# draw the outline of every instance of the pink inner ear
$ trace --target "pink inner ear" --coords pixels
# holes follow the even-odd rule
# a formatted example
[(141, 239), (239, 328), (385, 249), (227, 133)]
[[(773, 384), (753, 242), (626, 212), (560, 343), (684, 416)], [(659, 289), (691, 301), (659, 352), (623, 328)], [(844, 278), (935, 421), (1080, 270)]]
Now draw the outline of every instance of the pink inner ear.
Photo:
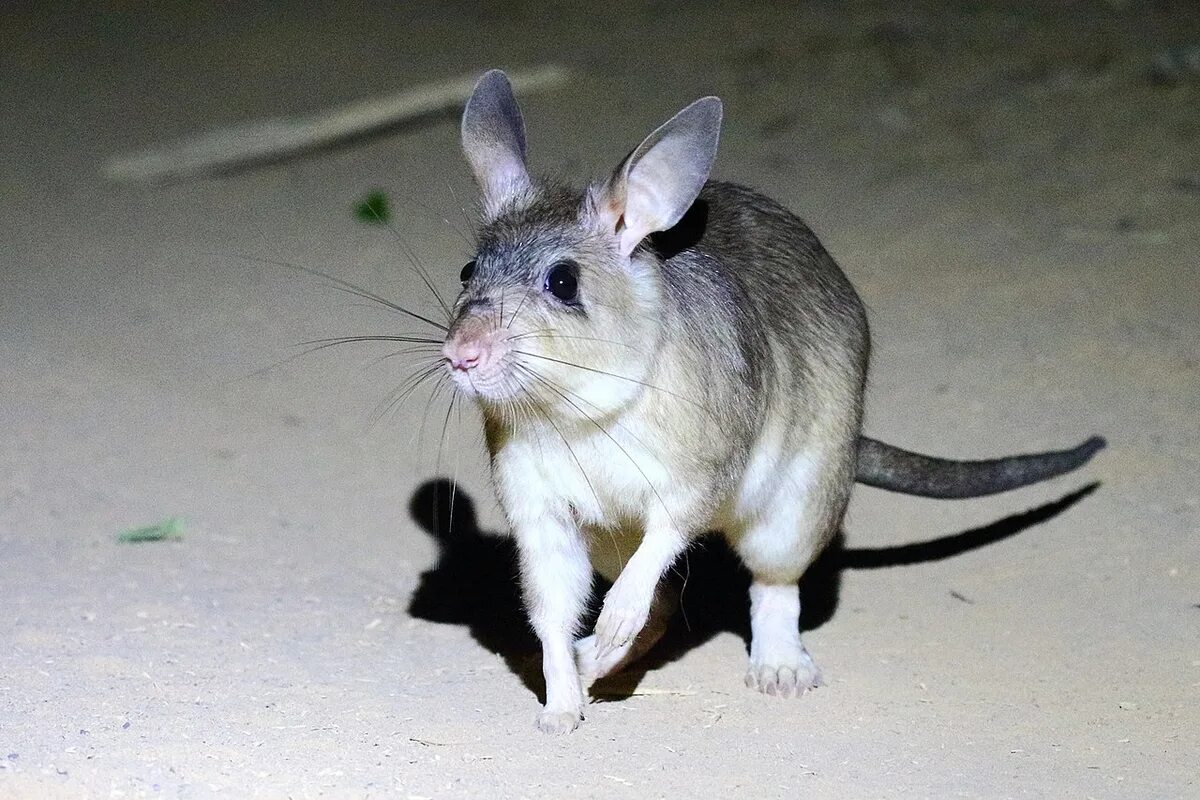
[(622, 216), (622, 223), (621, 227), (618, 231), (619, 243), (619, 249), (623, 257), (630, 257), (642, 240), (647, 234), (644, 233), (639, 235), (625, 224)]

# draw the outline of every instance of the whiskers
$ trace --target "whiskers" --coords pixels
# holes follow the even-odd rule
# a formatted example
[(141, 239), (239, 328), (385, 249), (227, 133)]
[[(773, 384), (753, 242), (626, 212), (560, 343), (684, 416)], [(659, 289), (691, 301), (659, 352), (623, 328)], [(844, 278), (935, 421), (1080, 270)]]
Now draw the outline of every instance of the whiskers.
[(388, 230), (407, 257), (409, 266), (438, 304), (443, 315), (441, 322), (428, 314), (413, 310), (381, 294), (322, 270), (284, 260), (234, 254), (239, 259), (283, 268), (298, 274), (321, 279), (329, 289), (367, 301), (367, 305), (399, 315), (408, 322), (420, 322), (433, 330), (427, 333), (414, 332), (336, 336), (309, 340), (296, 343), (303, 350), (254, 373), (260, 374), (300, 358), (333, 348), (370, 343), (394, 343), (412, 345), (393, 350), (375, 359), (374, 363), (397, 358), (420, 357), (406, 376), (379, 401), (370, 415), (370, 426), (375, 426), (389, 416), (415, 393), (432, 380), (434, 384), (432, 396), (449, 386), (452, 401), (458, 392), (449, 381), (435, 380), (444, 373), (441, 349), (450, 328), (452, 310), (435, 288), (428, 273), (398, 232), (388, 224)]
[(557, 329), (547, 328), (528, 331), (520, 334), (509, 336), (507, 341), (514, 342), (529, 339), (562, 340), (569, 340), (586, 341), (607, 344), (640, 352), (640, 348), (625, 342), (605, 338), (563, 334), (558, 333)]
[[(281, 260), (238, 254), (231, 254), (236, 258), (246, 261), (280, 267), (298, 273), (322, 279), (328, 283), (330, 289), (358, 297), (378, 306), (431, 326), (446, 334), (449, 330), (449, 310), (447, 306), (445, 322), (438, 322), (425, 315), (406, 308), (397, 303), (358, 285), (321, 270), (303, 265)], [(429, 289), (440, 302), (441, 298), (430, 284)]]
[(339, 345), (364, 342), (402, 342), (435, 346), (441, 346), (443, 340), (415, 335), (372, 334), (370, 335), (356, 335), (336, 337), (331, 337), (307, 341), (299, 343), (300, 346), (312, 346), (307, 352), (312, 352)]
[[(562, 405), (554, 401), (555, 398), (568, 406), (577, 416), (577, 420), (602, 434), (621, 454), (640, 476), (671, 522), (678, 527), (667, 504), (643, 467), (628, 450), (597, 417), (588, 412), (580, 404), (586, 405), (598, 412), (603, 411), (580, 395), (546, 376), (531, 366), (514, 360), (510, 362), (511, 368), (532, 382), (538, 388), (550, 393), (551, 405)], [(599, 505), (600, 499), (588, 475), (566, 436), (548, 411), (541, 410), (541, 415), (557, 433), (575, 462)], [(631, 439), (653, 458), (654, 449), (619, 422), (613, 422), (614, 427)], [(527, 382), (523, 387), (527, 393), (536, 396)], [(539, 398), (545, 406), (545, 398)]]
[[(419, 427), (415, 425), (413, 445), (417, 447), (426, 430), (430, 413), (439, 400), (448, 400), (445, 413), (437, 415), (442, 423), (436, 451), (435, 471), (441, 472), (449, 425), (456, 413), (461, 428), (462, 394), (447, 376), (442, 351), (445, 334), (449, 333), (451, 309), (434, 287), (428, 275), (409, 250), (410, 265), (439, 306), (444, 315), (441, 322), (432, 314), (413, 310), (383, 295), (319, 269), (276, 259), (237, 255), (240, 259), (284, 268), (296, 273), (321, 279), (329, 289), (367, 301), (368, 305), (402, 317), (408, 325), (415, 321), (427, 327), (428, 332), (408, 331), (397, 333), (361, 334), (327, 337), (298, 342), (296, 346), (303, 350), (253, 373), (260, 374), (303, 357), (331, 349), (374, 344), (397, 344), (406, 346), (393, 349), (375, 358), (373, 364), (396, 359), (408, 361), (408, 368), (397, 384), (381, 398), (368, 415), (368, 431), (395, 417), (396, 411), (424, 390), (429, 392)], [(452, 486), (456, 487), (459, 459), (456, 454)], [(405, 246), (394, 230), (401, 247)]]
[[(370, 416), (371, 426), (377, 426), (388, 418), (425, 384), (445, 371), (440, 360), (432, 361), (428, 360), (420, 364), (378, 403)], [(430, 392), (430, 398), (418, 432), (423, 431), (428, 411), (436, 395), (448, 382), (435, 380)]]
[[(603, 504), (587, 472), (569, 440), (550, 414), (541, 405), (530, 402), (528, 398), (536, 398), (536, 391), (524, 381), (516, 379), (517, 386), (520, 390), (519, 397), (523, 399), (524, 406), (535, 413), (551, 427), (559, 437), (596, 502), (597, 509), (603, 508)], [(531, 369), (514, 361), (512, 365), (515, 375), (522, 375), (538, 384), (547, 385), (544, 378)], [(610, 529), (607, 533), (622, 570), (627, 560), (620, 549), (619, 541)]]
[(534, 358), (588, 372), (636, 384), (650, 390), (661, 392), (690, 405), (701, 411), (711, 419), (717, 421), (716, 417), (708, 407), (687, 397), (667, 389), (639, 379), (567, 360), (544, 355), (514, 348), (513, 353), (530, 358)]

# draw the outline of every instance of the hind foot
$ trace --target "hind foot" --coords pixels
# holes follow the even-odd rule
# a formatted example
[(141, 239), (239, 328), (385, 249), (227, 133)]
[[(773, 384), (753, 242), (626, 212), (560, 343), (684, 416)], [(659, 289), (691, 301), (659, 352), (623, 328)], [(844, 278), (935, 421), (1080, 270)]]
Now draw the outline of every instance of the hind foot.
[(771, 584), (755, 581), (750, 588), (751, 606), (751, 643), (750, 664), (745, 680), (747, 685), (766, 694), (787, 697), (802, 694), (823, 684), (820, 672), (801, 642), (799, 627), (800, 604), (798, 590), (794, 584)]
[(769, 695), (785, 697), (799, 696), (824, 684), (821, 672), (801, 643), (795, 641), (794, 646), (770, 649), (775, 652), (763, 653), (754, 651), (768, 648), (757, 648), (752, 644), (752, 654), (745, 680), (747, 686)]
[(542, 711), (537, 718), (537, 728), (544, 733), (555, 735), (561, 735), (570, 733), (578, 727), (583, 719), (581, 711), (573, 709), (569, 710), (553, 711), (547, 709)]

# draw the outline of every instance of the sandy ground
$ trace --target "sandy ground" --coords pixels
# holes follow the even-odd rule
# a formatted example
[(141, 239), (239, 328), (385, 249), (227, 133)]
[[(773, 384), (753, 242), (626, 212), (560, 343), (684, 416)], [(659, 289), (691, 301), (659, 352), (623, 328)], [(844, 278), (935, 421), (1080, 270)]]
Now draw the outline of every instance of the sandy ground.
[[(1200, 798), (1200, 489), (1200, 75), (1149, 76), (1162, 48), (1200, 44), (1200, 12), (1189, 2), (969, 3), (956, 7), (824, 2), (770, 10), (618, 1), (591, 18), (517, 3), (493, 8), (291, 5), (288, 12), (162, 9), (131, 1), (53, 16), (19, 3), (0, 12), (0, 638), (0, 797), (469, 797)], [(606, 169), (666, 115), (705, 92), (724, 96), (728, 119), (717, 175), (764, 188), (809, 219), (870, 304), (876, 345), (867, 431), (902, 445), (967, 457), (1068, 445), (1099, 432), (1112, 444), (1087, 470), (1039, 487), (975, 502), (939, 503), (859, 490), (846, 523), (845, 542), (808, 581), (807, 640), (830, 685), (800, 700), (782, 701), (745, 690), (742, 580), (714, 546), (693, 554), (688, 619), (644, 673), (619, 680), (573, 736), (552, 739), (533, 730), (537, 687), (511, 581), (511, 550), (487, 482), (476, 418), (452, 414), (439, 459), (445, 405), (414, 399), (373, 425), (372, 410), (410, 370), (381, 346), (311, 355), (259, 373), (320, 336), (412, 330), (315, 280), (246, 257), (321, 267), (427, 310), (435, 306), (407, 272), (406, 246), (452, 291), (466, 257), (470, 183), (448, 118), (268, 167), (159, 187), (116, 186), (98, 172), (105, 157), (221, 124), (311, 110), (436, 77), (550, 61), (577, 71), (569, 87), (524, 98), (534, 165), (578, 177)], [(429, 516), (430, 479), (457, 473), (462, 487), (454, 532), (441, 544)], [(353, 220), (352, 205), (374, 186), (392, 194), (397, 236)], [(119, 545), (118, 531), (173, 516), (186, 521), (180, 541)]]

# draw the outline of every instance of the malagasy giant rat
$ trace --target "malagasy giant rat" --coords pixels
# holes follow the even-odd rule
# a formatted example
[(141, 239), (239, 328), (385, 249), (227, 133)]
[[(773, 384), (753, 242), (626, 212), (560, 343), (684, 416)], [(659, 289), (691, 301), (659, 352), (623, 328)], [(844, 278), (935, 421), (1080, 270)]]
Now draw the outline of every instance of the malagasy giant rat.
[[(961, 498), (1000, 492), (1059, 475), (1085, 463), (1104, 443), (1096, 437), (1071, 450), (980, 461), (950, 461), (911, 453), (860, 435), (870, 335), (863, 305), (848, 280), (808, 227), (784, 207), (742, 186), (708, 180), (718, 143), (723, 104), (713, 96), (695, 101), (653, 132), (604, 179), (579, 191), (528, 174), (523, 120), (505, 74), (491, 70), (480, 79), (462, 115), (462, 145), (483, 196), (477, 255), (466, 267), (442, 353), (453, 384), (481, 407), (497, 495), (515, 536), (528, 615), (542, 645), (547, 700), (537, 723), (544, 732), (571, 732), (581, 721), (586, 685), (644, 651), (658, 637), (672, 605), (659, 580), (696, 535), (719, 528), (750, 571), (751, 645), (746, 684), (771, 694), (796, 695), (820, 684), (820, 674), (800, 640), (798, 579), (838, 530), (854, 482), (930, 497)], [(596, 568), (612, 581), (592, 635), (575, 641)]]

